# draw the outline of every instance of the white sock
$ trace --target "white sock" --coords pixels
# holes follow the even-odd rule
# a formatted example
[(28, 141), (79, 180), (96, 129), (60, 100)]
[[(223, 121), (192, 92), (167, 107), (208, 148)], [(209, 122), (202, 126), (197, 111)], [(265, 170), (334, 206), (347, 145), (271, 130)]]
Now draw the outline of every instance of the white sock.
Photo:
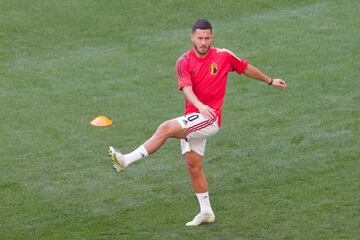
[(148, 156), (148, 152), (147, 151), (143, 145), (142, 145), (136, 149), (132, 152), (128, 154), (124, 155), (125, 159), (126, 165), (127, 166), (132, 163), (137, 161)]
[(203, 193), (195, 193), (197, 197), (199, 202), (200, 208), (201, 213), (210, 214), (214, 214), (210, 204), (209, 195), (209, 193), (207, 192)]

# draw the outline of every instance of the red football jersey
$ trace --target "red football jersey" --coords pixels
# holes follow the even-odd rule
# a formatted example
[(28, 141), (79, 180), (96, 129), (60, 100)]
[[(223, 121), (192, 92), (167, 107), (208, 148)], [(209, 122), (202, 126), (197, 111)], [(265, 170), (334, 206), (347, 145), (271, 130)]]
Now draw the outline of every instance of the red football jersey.
[[(235, 71), (239, 74), (243, 73), (248, 65), (247, 61), (239, 58), (228, 49), (210, 48), (207, 55), (203, 58), (197, 57), (193, 49), (186, 52), (177, 60), (176, 66), (178, 81), (178, 86), (179, 90), (186, 86), (191, 86), (196, 96), (203, 104), (207, 105), (215, 110), (219, 120), (218, 121), (220, 127), (221, 123), (221, 119), (222, 107), (226, 89), (227, 75), (230, 71)], [(185, 111), (185, 115), (190, 113), (199, 112), (197, 108), (187, 101), (186, 100)]]

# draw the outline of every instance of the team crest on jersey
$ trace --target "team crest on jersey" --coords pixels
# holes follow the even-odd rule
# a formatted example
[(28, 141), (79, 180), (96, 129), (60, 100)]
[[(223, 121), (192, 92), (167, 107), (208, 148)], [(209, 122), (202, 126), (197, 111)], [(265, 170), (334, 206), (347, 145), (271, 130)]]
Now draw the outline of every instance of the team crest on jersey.
[(211, 75), (215, 75), (217, 72), (217, 64), (216, 63), (212, 63), (210, 66), (210, 71)]

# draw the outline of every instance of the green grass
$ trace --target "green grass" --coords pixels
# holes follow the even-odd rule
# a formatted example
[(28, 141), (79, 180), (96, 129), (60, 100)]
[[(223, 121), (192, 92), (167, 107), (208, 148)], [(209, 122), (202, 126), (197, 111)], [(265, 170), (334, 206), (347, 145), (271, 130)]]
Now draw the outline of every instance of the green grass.
[[(360, 234), (360, 86), (359, 3), (355, 1), (220, 1), (80, 1), (0, 0), (0, 209), (0, 239), (357, 239)], [(288, 90), (282, 92), (242, 76), (230, 75), (224, 109), (223, 126), (218, 135), (209, 141), (204, 166), (209, 181), (212, 204), (217, 216), (216, 224), (187, 229), (184, 225), (199, 210), (180, 152), (178, 140), (171, 140), (155, 155), (134, 165), (117, 176), (105, 154), (108, 145), (116, 145), (125, 152), (130, 151), (150, 136), (160, 122), (183, 114), (183, 94), (178, 91), (174, 66), (177, 58), (191, 46), (189, 34), (192, 21), (200, 17), (210, 18), (214, 28), (214, 46), (228, 48), (272, 76), (284, 78), (289, 84)], [(92, 128), (88, 122), (98, 115), (107, 115), (114, 121), (113, 126), (106, 128)]]

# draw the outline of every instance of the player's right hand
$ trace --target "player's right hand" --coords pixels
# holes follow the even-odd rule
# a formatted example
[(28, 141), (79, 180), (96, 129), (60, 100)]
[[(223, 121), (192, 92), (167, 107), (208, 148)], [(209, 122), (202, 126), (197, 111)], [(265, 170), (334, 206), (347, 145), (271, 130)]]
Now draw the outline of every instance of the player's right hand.
[(214, 109), (208, 106), (203, 104), (204, 105), (201, 105), (198, 109), (201, 115), (202, 114), (206, 119), (210, 119), (216, 117), (216, 114)]

